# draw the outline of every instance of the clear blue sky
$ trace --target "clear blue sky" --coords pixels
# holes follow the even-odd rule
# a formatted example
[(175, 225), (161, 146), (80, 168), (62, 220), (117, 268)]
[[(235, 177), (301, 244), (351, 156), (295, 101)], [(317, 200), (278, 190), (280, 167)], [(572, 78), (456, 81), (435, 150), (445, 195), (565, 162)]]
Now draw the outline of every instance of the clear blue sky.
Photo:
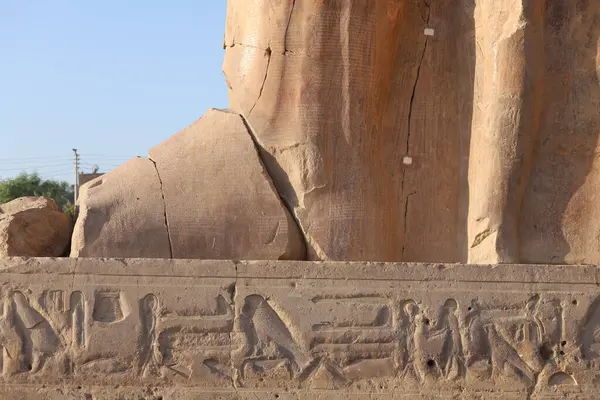
[(98, 164), (103, 172), (136, 155), (145, 156), (149, 148), (167, 138), (199, 117), (210, 107), (227, 108), (226, 84), (221, 69), (224, 52), (222, 48), (225, 22), (226, 0), (127, 0), (82, 1), (78, 0), (0, 0), (0, 179), (16, 175), (24, 169), (30, 172), (36, 169), (42, 176), (73, 181), (72, 148), (80, 149), (83, 171), (88, 173), (92, 164)]

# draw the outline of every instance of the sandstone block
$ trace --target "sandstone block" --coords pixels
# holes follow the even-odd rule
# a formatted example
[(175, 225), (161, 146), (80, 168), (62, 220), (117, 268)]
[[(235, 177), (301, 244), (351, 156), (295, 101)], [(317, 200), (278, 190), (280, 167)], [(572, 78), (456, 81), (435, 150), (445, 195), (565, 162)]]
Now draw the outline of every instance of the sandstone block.
[(184, 130), (150, 150), (150, 159), (136, 158), (83, 186), (80, 193), (80, 210), (73, 237), (72, 257), (119, 257), (233, 259), (304, 259), (305, 251), (303, 239), (291, 215), (282, 203), (259, 157), (251, 136), (241, 116), (227, 111), (209, 110), (206, 115)]
[(55, 257), (63, 256), (67, 250), (69, 245), (73, 228), (73, 222), (71, 216), (63, 212), (53, 199), (42, 197), (22, 197), (7, 203), (0, 205), (0, 257), (12, 256)]
[(0, 319), (2, 375), (0, 394), (7, 398), (35, 398), (58, 391), (68, 397), (106, 398), (125, 397), (202, 398), (403, 399), (462, 398), (523, 399), (596, 398), (600, 373), (600, 290), (596, 284), (600, 267), (529, 265), (475, 266), (471, 265), (359, 263), (268, 261), (104, 259), (40, 259), (6, 258), (0, 261), (0, 281), (4, 282), (0, 298), (5, 313)]
[(305, 252), (303, 239), (293, 219), (281, 201), (259, 157), (250, 133), (240, 115), (232, 112), (212, 109), (193, 124), (150, 150), (149, 157), (155, 164), (161, 180), (172, 250), (172, 258), (235, 259), (304, 259)]
[(129, 257), (170, 258), (171, 255), (160, 182), (154, 165), (150, 160), (142, 158), (134, 158), (116, 169), (83, 185), (80, 190), (79, 203), (79, 214), (74, 228), (71, 253), (71, 257)]
[[(473, 24), (469, 10), (450, 1), (376, 1), (352, 0), (332, 2), (229, 0), (225, 41), (226, 51), (223, 69), (228, 82), (230, 106), (245, 115), (266, 155), (264, 160), (282, 196), (294, 211), (307, 241), (309, 259), (358, 260), (460, 261), (464, 257), (465, 221), (461, 219), (467, 169), (462, 153), (467, 151), (471, 109), (467, 100), (473, 89), (470, 64), (475, 45), (469, 34)], [(426, 28), (434, 28), (439, 33), (432, 37), (424, 34)], [(402, 163), (406, 156), (413, 162)]]
[(600, 263), (600, 203), (597, 190), (599, 183), (600, 97), (598, 48), (600, 8), (597, 1), (458, 0), (412, 1), (397, 0), (368, 2), (361, 0), (326, 2), (262, 0), (258, 1), (228, 0), (223, 70), (228, 82), (230, 106), (245, 116), (263, 150), (265, 163), (285, 201), (294, 212), (307, 240), (309, 259), (434, 261), (484, 263)]

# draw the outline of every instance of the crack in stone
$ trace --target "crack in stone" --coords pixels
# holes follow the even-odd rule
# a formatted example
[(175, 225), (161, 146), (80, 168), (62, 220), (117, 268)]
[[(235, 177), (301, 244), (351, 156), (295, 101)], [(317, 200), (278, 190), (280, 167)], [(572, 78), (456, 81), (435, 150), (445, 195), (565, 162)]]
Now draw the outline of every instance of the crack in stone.
[(159, 182), (162, 201), (163, 203), (163, 209), (164, 221), (166, 229), (168, 239), (170, 258), (173, 259), (173, 249), (171, 237), (168, 220), (167, 213), (167, 208), (164, 193), (163, 187), (163, 183), (158, 170), (157, 164), (152, 158), (148, 157), (149, 161), (151, 161), (154, 166)]
[(270, 47), (269, 47), (265, 50), (265, 54), (268, 58), (267, 63), (265, 70), (265, 73), (263, 81), (256, 100), (248, 113), (248, 115), (250, 115), (254, 109), (262, 95), (266, 82), (270, 65), (271, 59), (271, 54), (272, 52)]
[(273, 174), (269, 171), (267, 162), (263, 158), (261, 151), (262, 146), (260, 144), (249, 122), (245, 116), (241, 114), (239, 114), (254, 145), (258, 157), (274, 193), (278, 196), (280, 203), (288, 212), (295, 224), (304, 242), (304, 256), (300, 259), (305, 261), (307, 257), (308, 243), (307, 236), (292, 206), (288, 205), (278, 188), (273, 177)]
[[(409, 107), (407, 126), (407, 133), (405, 149), (405, 156), (409, 156), (410, 146), (410, 141), (412, 130), (412, 116), (416, 92), (420, 76), (422, 64), (425, 56), (428, 42), (428, 36), (425, 36), (425, 41), (419, 62), (415, 79), (412, 90)], [(404, 253), (406, 245), (407, 218), (409, 198), (417, 192), (413, 191), (405, 197), (404, 214), (404, 220), (403, 241), (401, 257), (404, 262)], [(426, 0), (422, 2), (424, 3), (427, 9), (427, 15), (424, 21), (427, 27), (429, 25), (431, 0), (429, 2)], [(405, 180), (406, 174), (406, 166), (403, 170), (401, 184), (401, 193), (404, 193)]]
[(235, 274), (235, 278), (231, 295), (231, 299), (234, 317), (233, 328), (229, 333), (229, 339), (230, 341), (229, 346), (229, 350), (231, 373), (231, 381), (232, 387), (235, 392), (237, 396), (239, 396), (237, 384), (237, 371), (233, 364), (234, 363), (233, 358), (233, 337), (235, 326), (235, 316), (237, 315), (236, 311), (237, 282), (238, 280), (238, 265), (239, 261), (233, 261), (234, 268)]
[[(409, 107), (408, 122), (408, 129), (406, 143), (406, 154), (409, 154), (410, 138), (412, 132), (411, 128), (412, 120), (412, 115), (415, 97), (418, 84), (420, 78), (420, 74), (422, 65), (426, 52), (429, 37), (425, 35), (425, 41), (418, 66), (416, 76), (413, 87), (411, 95)], [(426, 23), (429, 24), (429, 19), (430, 15), (428, 10), (428, 13)]]
[(240, 42), (233, 42), (230, 44), (224, 44), (224, 49), (231, 48), (235, 48), (233, 47), (239, 46), (253, 49), (257, 49), (266, 51), (268, 48), (269, 47), (266, 48), (254, 45), (242, 43)]
[(291, 22), (292, 17), (296, 3), (296, 0), (293, 0), (289, 15), (288, 20), (284, 34), (284, 50), (283, 54), (285, 54), (289, 52), (287, 45), (288, 33)]

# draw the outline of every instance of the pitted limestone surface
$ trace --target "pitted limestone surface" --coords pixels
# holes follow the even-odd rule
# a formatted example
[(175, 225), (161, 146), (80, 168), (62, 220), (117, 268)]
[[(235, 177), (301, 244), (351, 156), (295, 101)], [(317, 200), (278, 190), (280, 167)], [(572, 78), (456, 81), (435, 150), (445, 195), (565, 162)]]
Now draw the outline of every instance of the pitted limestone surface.
[(96, 398), (172, 398), (181, 399), (214, 398), (357, 398), (452, 398), (459, 394), (464, 398), (594, 398), (600, 373), (600, 289), (597, 284), (600, 267), (520, 265), (487, 266), (424, 264), (277, 262), (252, 262), (140, 259), (11, 259), (2, 259), (0, 300), (4, 310), (0, 320), (2, 379), (0, 390), (7, 398)]

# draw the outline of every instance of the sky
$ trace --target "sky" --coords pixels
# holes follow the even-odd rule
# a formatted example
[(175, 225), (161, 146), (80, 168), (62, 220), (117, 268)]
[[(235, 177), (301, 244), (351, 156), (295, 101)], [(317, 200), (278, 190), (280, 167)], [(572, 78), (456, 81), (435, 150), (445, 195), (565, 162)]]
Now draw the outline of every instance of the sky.
[(103, 173), (138, 155), (146, 156), (149, 149), (199, 118), (209, 108), (227, 108), (227, 91), (222, 69), (226, 0), (175, 0), (171, 1), (147, 0), (111, 0), (93, 1), (71, 0), (0, 0), (0, 180), (12, 177), (22, 171), (37, 172), (43, 177), (74, 182), (73, 147), (79, 150), (82, 172), (90, 172), (95, 163)]

